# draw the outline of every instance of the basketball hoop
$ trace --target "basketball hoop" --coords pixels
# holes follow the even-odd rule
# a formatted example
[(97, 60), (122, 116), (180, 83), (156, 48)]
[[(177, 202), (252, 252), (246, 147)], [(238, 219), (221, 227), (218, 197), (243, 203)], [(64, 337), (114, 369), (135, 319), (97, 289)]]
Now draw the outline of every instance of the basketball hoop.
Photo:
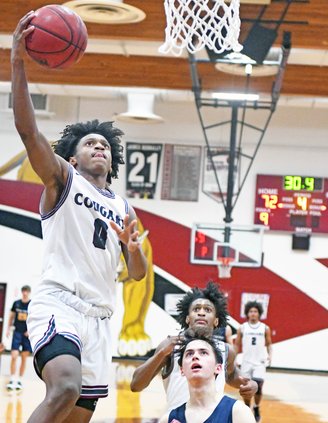
[(230, 278), (231, 276), (231, 270), (232, 266), (231, 264), (234, 259), (232, 258), (234, 257), (218, 257), (218, 264), (217, 262), (218, 268), (218, 274), (219, 278), (223, 279)]
[(185, 47), (192, 55), (206, 46), (210, 49), (219, 54), (225, 51), (232, 50), (236, 52), (241, 51), (242, 47), (238, 41), (240, 30), (240, 21), (239, 12), (240, 0), (231, 0), (229, 4), (222, 0), (164, 0), (164, 4), (166, 16), (167, 24), (165, 31), (165, 43), (159, 48), (159, 52), (166, 54), (171, 52), (176, 56), (180, 56)]

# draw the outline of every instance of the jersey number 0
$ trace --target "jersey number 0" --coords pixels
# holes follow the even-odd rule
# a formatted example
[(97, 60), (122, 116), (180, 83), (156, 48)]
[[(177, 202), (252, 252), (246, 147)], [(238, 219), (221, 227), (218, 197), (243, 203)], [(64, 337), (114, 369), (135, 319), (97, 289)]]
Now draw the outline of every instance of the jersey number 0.
[(94, 223), (94, 227), (93, 244), (96, 248), (104, 249), (106, 248), (107, 234), (108, 226), (106, 222), (98, 218), (96, 218)]

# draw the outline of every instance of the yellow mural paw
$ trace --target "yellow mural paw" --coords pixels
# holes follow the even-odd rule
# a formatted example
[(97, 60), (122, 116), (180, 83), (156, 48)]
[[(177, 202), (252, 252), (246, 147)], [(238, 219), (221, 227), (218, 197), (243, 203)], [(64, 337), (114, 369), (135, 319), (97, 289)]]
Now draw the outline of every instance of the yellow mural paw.
[(130, 339), (132, 338), (127, 339), (121, 338), (118, 343), (118, 352), (120, 356), (127, 356), (131, 357), (138, 356), (145, 356), (152, 348), (152, 344), (150, 338), (146, 335), (141, 339)]

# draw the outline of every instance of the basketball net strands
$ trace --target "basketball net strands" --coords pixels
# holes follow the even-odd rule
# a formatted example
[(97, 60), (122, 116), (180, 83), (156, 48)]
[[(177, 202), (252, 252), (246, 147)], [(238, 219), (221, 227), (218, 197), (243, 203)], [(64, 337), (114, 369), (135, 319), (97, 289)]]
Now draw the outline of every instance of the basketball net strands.
[(240, 0), (232, 0), (228, 3), (225, 3), (229, 0), (164, 0), (164, 4), (166, 16), (167, 24), (165, 31), (165, 43), (159, 48), (159, 52), (166, 54), (171, 53), (176, 56), (180, 56), (185, 48), (192, 54), (204, 48), (205, 46), (219, 54), (226, 50), (241, 51), (242, 47), (238, 41), (241, 23), (239, 15)]
[(231, 270), (232, 266), (231, 262), (233, 261), (233, 258), (229, 257), (219, 257), (217, 260), (218, 273), (218, 277), (222, 279), (226, 279), (231, 277)]

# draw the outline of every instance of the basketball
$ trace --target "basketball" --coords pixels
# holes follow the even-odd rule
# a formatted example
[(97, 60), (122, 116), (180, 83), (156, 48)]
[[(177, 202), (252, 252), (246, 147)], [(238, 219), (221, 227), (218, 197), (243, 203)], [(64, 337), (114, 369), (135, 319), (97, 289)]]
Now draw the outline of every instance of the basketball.
[(38, 9), (35, 16), (31, 21), (29, 25), (35, 27), (34, 31), (26, 37), (26, 48), (27, 52), (32, 59), (41, 65), (49, 68), (64, 69), (69, 67), (78, 62), (82, 57), (86, 48), (88, 35), (86, 27), (80, 16), (65, 6), (55, 5), (48, 5)]

